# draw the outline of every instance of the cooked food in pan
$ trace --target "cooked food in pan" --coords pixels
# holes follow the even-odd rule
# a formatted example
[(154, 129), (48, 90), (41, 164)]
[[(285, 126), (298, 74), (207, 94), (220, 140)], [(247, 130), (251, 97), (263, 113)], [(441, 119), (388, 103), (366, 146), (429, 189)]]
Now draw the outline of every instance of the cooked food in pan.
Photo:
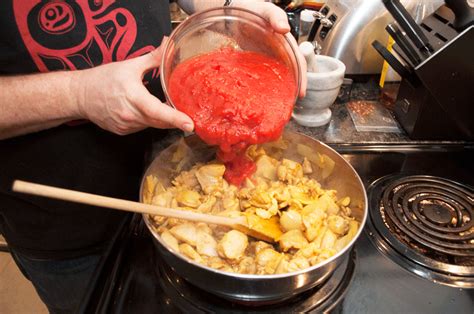
[[(319, 177), (325, 178), (330, 175), (334, 163), (326, 156), (306, 151), (310, 148), (300, 144), (296, 160), (274, 158), (267, 153), (263, 147), (251, 146), (246, 153), (256, 164), (256, 172), (239, 187), (229, 184), (223, 177), (226, 167), (215, 160), (205, 164), (197, 164), (187, 171), (180, 171), (180, 162), (176, 164), (179, 173), (172, 182), (172, 186), (164, 188), (152, 174), (146, 178), (144, 202), (162, 206), (231, 217), (245, 215), (250, 220), (255, 217), (277, 221), (281, 234), (276, 245), (256, 240), (238, 231), (219, 226), (187, 222), (159, 216), (151, 217), (153, 227), (170, 249), (200, 264), (213, 268), (234, 273), (267, 275), (298, 271), (320, 263), (344, 249), (358, 232), (359, 224), (351, 215), (350, 198), (338, 194), (336, 190), (325, 190), (312, 174), (316, 171), (321, 172)], [(179, 146), (175, 155), (180, 153)]]

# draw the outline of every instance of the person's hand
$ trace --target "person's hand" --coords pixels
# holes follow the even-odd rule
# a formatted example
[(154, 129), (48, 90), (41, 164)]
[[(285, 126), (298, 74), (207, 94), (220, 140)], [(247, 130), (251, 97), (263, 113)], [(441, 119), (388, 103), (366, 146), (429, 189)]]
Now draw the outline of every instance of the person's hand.
[(124, 135), (136, 132), (151, 126), (157, 128), (179, 128), (188, 132), (193, 131), (194, 125), (190, 117), (160, 101), (147, 90), (142, 81), (144, 75), (147, 71), (159, 67), (162, 54), (162, 48), (166, 42), (165, 37), (160, 47), (145, 55), (129, 60), (111, 63), (86, 70), (77, 71), (74, 89), (77, 93), (78, 109), (82, 117), (89, 120), (104, 129), (120, 135)]
[(233, 0), (232, 6), (245, 8), (258, 14), (265, 18), (271, 25), (276, 32), (283, 34), (287, 34), (287, 36), (296, 53), (300, 67), (302, 78), (299, 95), (303, 98), (305, 96), (307, 83), (307, 67), (305, 59), (301, 53), (294, 37), (289, 33), (291, 29), (285, 12), (273, 3), (253, 0)]

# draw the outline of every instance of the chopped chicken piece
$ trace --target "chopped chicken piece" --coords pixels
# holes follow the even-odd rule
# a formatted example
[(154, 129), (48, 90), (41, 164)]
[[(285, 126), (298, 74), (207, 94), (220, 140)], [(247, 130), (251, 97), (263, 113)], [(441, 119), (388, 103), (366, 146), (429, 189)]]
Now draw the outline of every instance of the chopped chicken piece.
[(155, 192), (155, 187), (158, 182), (158, 180), (155, 176), (151, 175), (148, 175), (145, 180), (145, 182), (143, 192), (143, 202), (147, 204), (150, 204), (152, 200), (153, 195)]
[(211, 229), (207, 223), (196, 223), (196, 231), (199, 232), (203, 232), (207, 233), (211, 235), (213, 234), (213, 230)]
[(296, 257), (289, 261), (287, 268), (287, 272), (293, 272), (305, 269), (311, 266), (310, 265), (310, 264), (306, 258), (300, 257)]
[(165, 207), (170, 207), (173, 199), (173, 195), (172, 191), (167, 191), (156, 195), (153, 197), (151, 202), (153, 205)]
[(217, 189), (222, 185), (224, 172), (225, 172), (225, 166), (221, 164), (212, 164), (206, 165), (201, 167), (197, 170), (195, 175), (200, 184), (202, 189), (206, 194), (210, 194), (213, 190)]
[(249, 157), (254, 160), (258, 158), (260, 156), (266, 156), (266, 154), (265, 150), (257, 145), (253, 145), (249, 146), (246, 152), (248, 157)]
[(194, 191), (187, 189), (183, 189), (178, 192), (176, 196), (176, 200), (177, 200), (179, 206), (184, 206), (193, 208), (197, 208), (201, 203), (200, 198), (200, 194)]
[(291, 194), (288, 188), (289, 187), (279, 185), (276, 188), (273, 192), (273, 197), (279, 202), (288, 202), (291, 198)]
[(274, 274), (279, 264), (284, 257), (284, 254), (278, 252), (270, 248), (262, 249), (256, 256), (257, 272), (259, 274)]
[(331, 231), (340, 236), (346, 234), (349, 228), (349, 223), (347, 220), (340, 216), (336, 215), (331, 215), (327, 218), (328, 224), (328, 225)]
[(234, 230), (227, 232), (218, 244), (218, 248), (217, 249), (220, 256), (231, 259), (237, 259), (241, 257), (244, 253), (248, 245), (248, 237), (240, 231)]
[(255, 260), (251, 257), (248, 256), (243, 258), (242, 259), (239, 263), (236, 270), (237, 273), (246, 274), (254, 274), (256, 271), (256, 265)]
[(202, 255), (211, 256), (218, 256), (217, 251), (217, 243), (213, 236), (210, 234), (201, 229), (199, 229), (196, 234), (197, 234), (196, 245), (197, 252)]
[(251, 199), (250, 197), (249, 201), (254, 207), (264, 208), (267, 208), (271, 206), (272, 202), (272, 198), (270, 193), (264, 189), (257, 187), (257, 188), (253, 190), (251, 194)]
[(321, 245), (321, 249), (328, 249), (333, 248), (337, 239), (337, 238), (336, 234), (333, 233), (330, 228), (328, 228), (325, 233), (322, 239)]
[(179, 245), (179, 251), (186, 256), (191, 259), (199, 263), (202, 263), (202, 257), (194, 250), (192, 246), (186, 243)]
[(168, 231), (166, 229), (165, 231), (161, 233), (161, 237), (164, 242), (171, 248), (175, 251), (178, 252), (179, 252), (179, 244), (178, 240)]
[(334, 249), (323, 249), (320, 254), (313, 259), (310, 259), (310, 261), (311, 265), (315, 265), (320, 263), (326, 260), (338, 252)]
[(277, 160), (272, 158), (267, 155), (261, 155), (256, 161), (256, 170), (254, 174), (254, 177), (259, 177), (267, 179), (272, 181), (276, 181), (278, 179), (277, 174), (277, 170), (278, 162)]
[(294, 256), (297, 257), (301, 256), (305, 258), (309, 258), (320, 253), (319, 245), (318, 244), (314, 242), (310, 242), (309, 244), (296, 252)]
[(192, 170), (188, 171), (184, 171), (179, 174), (172, 182), (174, 186), (184, 187), (193, 190), (201, 189), (198, 181), (195, 175), (197, 170), (197, 168), (193, 168)]
[(171, 234), (179, 240), (187, 243), (193, 246), (196, 246), (196, 242), (197, 234), (195, 225), (191, 223), (185, 223), (177, 225), (170, 229)]
[(302, 212), (303, 213), (302, 217), (303, 223), (306, 229), (305, 234), (308, 241), (313, 241), (318, 235), (323, 224), (325, 219), (327, 216), (324, 211), (319, 208), (312, 205), (307, 205)]
[(311, 204), (316, 202), (318, 198), (318, 194), (311, 195), (309, 190), (308, 190), (306, 186), (296, 185), (298, 186), (290, 186), (289, 189), (292, 199), (298, 201), (302, 204), (306, 205)]
[(274, 248), (271, 245), (266, 242), (260, 241), (256, 241), (258, 242), (254, 242), (253, 248), (253, 252), (255, 255), (257, 254), (264, 249), (270, 248)]
[(278, 166), (277, 171), (278, 179), (285, 182), (294, 183), (298, 182), (303, 176), (303, 170), (302, 165), (297, 162), (287, 159), (283, 159), (280, 166)]
[(211, 211), (213, 207), (216, 203), (217, 201), (216, 197), (215, 197), (211, 195), (206, 195), (206, 196), (201, 204), (197, 209), (198, 212), (206, 213), (211, 212)]
[(237, 198), (234, 196), (226, 196), (222, 198), (222, 203), (224, 210), (229, 211), (238, 211), (240, 208), (240, 204), (238, 198)]
[(165, 223), (168, 218), (163, 216), (152, 216), (153, 221), (157, 224), (160, 225), (166, 224)]
[(308, 245), (308, 242), (303, 233), (299, 230), (294, 229), (296, 230), (291, 230), (283, 234), (279, 239), (280, 248), (285, 252), (293, 248), (300, 249)]
[(217, 256), (209, 257), (208, 261), (207, 263), (209, 267), (220, 270), (232, 272), (233, 270), (231, 266), (224, 260)]
[(311, 242), (314, 243), (315, 248), (320, 249), (321, 247), (322, 240), (324, 236), (327, 229), (328, 229), (327, 225), (323, 225), (320, 229), (318, 233), (316, 238)]
[(281, 260), (277, 267), (275, 271), (275, 275), (276, 274), (288, 273), (289, 271), (288, 270), (289, 258), (286, 254)]
[(291, 209), (288, 210), (283, 212), (280, 218), (280, 223), (282, 227), (285, 231), (294, 230), (304, 230), (304, 226), (302, 222), (302, 218), (300, 213), (298, 211)]

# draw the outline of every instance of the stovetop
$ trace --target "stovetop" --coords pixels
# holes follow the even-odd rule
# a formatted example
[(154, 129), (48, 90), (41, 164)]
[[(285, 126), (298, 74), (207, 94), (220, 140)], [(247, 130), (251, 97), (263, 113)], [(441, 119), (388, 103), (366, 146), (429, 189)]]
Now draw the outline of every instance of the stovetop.
[[(232, 312), (296, 312), (383, 313), (474, 313), (474, 290), (447, 285), (421, 273), (417, 267), (408, 267), (383, 250), (391, 249), (391, 244), (378, 241), (373, 229), (368, 227), (372, 222), (369, 214), (369, 221), (350, 255), (322, 288), (333, 292), (323, 294), (316, 289), (309, 291), (297, 299), (278, 305), (250, 307), (225, 301), (201, 291), (197, 291), (162, 264), (150, 237), (140, 221), (140, 216), (135, 216), (125, 223), (115, 242), (104, 257), (78, 312), (115, 313), (146, 313), (159, 312), (163, 313)], [(474, 183), (474, 146), (467, 145), (332, 145), (355, 167), (369, 192), (371, 184), (389, 175), (399, 178), (410, 176), (434, 176), (456, 181), (467, 187), (471, 194)]]

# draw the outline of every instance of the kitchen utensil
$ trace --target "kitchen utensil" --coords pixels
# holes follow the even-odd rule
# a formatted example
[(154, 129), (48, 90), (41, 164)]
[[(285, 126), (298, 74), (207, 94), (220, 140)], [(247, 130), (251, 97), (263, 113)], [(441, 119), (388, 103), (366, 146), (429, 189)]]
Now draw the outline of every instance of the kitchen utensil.
[(265, 220), (257, 216), (241, 217), (234, 218), (204, 214), (190, 211), (180, 210), (130, 201), (88, 193), (82, 192), (17, 180), (13, 184), (12, 191), (45, 197), (108, 208), (150, 215), (156, 215), (192, 221), (226, 226), (240, 231), (255, 238), (269, 242), (275, 242), (282, 233), (278, 226), (278, 222), (274, 220)]
[(430, 43), (428, 39), (421, 29), (416, 23), (399, 0), (381, 0), (387, 9), (405, 32), (419, 50), (428, 56), (434, 50)]
[[(215, 269), (201, 265), (173, 251), (161, 238), (154, 228), (149, 215), (143, 215), (144, 221), (153, 237), (155, 246), (162, 258), (178, 275), (194, 285), (206, 291), (224, 298), (235, 301), (273, 302), (282, 301), (323, 283), (333, 272), (350, 252), (353, 245), (362, 232), (367, 216), (367, 201), (364, 185), (356, 172), (346, 160), (330, 147), (310, 137), (286, 130), (283, 135), (283, 140), (288, 146), (284, 149), (267, 147), (269, 155), (278, 154), (278, 159), (285, 158), (302, 161), (302, 157), (297, 154), (297, 146), (302, 144), (310, 147), (313, 151), (326, 155), (334, 161), (334, 168), (332, 173), (323, 179), (321, 171), (314, 171), (310, 176), (318, 180), (324, 188), (337, 190), (337, 196), (349, 196), (351, 200), (351, 206), (352, 214), (360, 224), (359, 230), (348, 245), (327, 260), (303, 270), (289, 273), (270, 275), (260, 275), (238, 274)], [(176, 150), (182, 143), (176, 142), (159, 153), (146, 171), (142, 180), (140, 197), (142, 201), (146, 191), (146, 178), (150, 175), (154, 175), (165, 188), (172, 185), (171, 180), (176, 176), (175, 165), (170, 162)], [(215, 157), (215, 147), (210, 147), (201, 141), (195, 134), (184, 138), (184, 142), (189, 149), (187, 155), (188, 161), (182, 170), (187, 170), (198, 162), (207, 162)]]
[(267, 20), (253, 12), (241, 8), (231, 7), (217, 7), (191, 15), (172, 32), (164, 48), (160, 70), (161, 84), (168, 103), (174, 107), (174, 100), (170, 98), (168, 85), (170, 77), (176, 66), (189, 58), (225, 47), (231, 47), (238, 50), (257, 52), (268, 56), (287, 66), (291, 71), (297, 84), (293, 100), (296, 102), (302, 77), (296, 52), (297, 47), (292, 46), (291, 34), (282, 35), (274, 31)]
[(387, 24), (386, 30), (404, 53), (404, 54), (408, 59), (413, 67), (415, 67), (421, 62), (421, 58), (413, 47), (411, 43), (405, 36), (401, 31), (396, 24)]
[(299, 48), (301, 52), (305, 58), (307, 65), (307, 71), (310, 72), (315, 72), (316, 70), (316, 56), (314, 50), (314, 46), (309, 42), (305, 41), (299, 44)]
[(472, 25), (474, 25), (474, 1), (470, 0), (445, 0), (446, 5), (452, 10), (455, 16), (453, 23), (454, 28), (459, 32), (460, 32)]
[[(394, 108), (394, 112), (398, 121), (412, 139), (428, 140), (432, 139), (443, 140), (474, 140), (474, 125), (473, 121), (474, 111), (472, 104), (472, 83), (474, 79), (474, 63), (472, 57), (472, 44), (474, 40), (474, 24), (460, 32), (456, 31), (452, 25), (455, 18), (453, 11), (446, 6), (441, 6), (438, 10), (424, 19), (421, 24), (427, 36), (434, 47), (434, 52), (420, 63), (413, 71), (413, 77), (417, 79), (418, 84), (402, 79)], [(400, 48), (394, 44), (393, 49), (399, 53)]]
[[(339, 60), (330, 56), (316, 55), (315, 56), (313, 51), (311, 58), (307, 59), (312, 68), (307, 74), (307, 88), (305, 97), (298, 100), (294, 108), (292, 116), (297, 123), (304, 126), (313, 127), (321, 126), (330, 122), (332, 116), (332, 112), (329, 107), (334, 103), (338, 95), (343, 82), (345, 70), (345, 65)], [(303, 56), (306, 53), (302, 50)], [(306, 42), (312, 47), (312, 44)]]
[(398, 59), (379, 42), (377, 40), (372, 43), (372, 45), (377, 51), (402, 78), (404, 78), (409, 79), (411, 75), (410, 70), (405, 67)]

